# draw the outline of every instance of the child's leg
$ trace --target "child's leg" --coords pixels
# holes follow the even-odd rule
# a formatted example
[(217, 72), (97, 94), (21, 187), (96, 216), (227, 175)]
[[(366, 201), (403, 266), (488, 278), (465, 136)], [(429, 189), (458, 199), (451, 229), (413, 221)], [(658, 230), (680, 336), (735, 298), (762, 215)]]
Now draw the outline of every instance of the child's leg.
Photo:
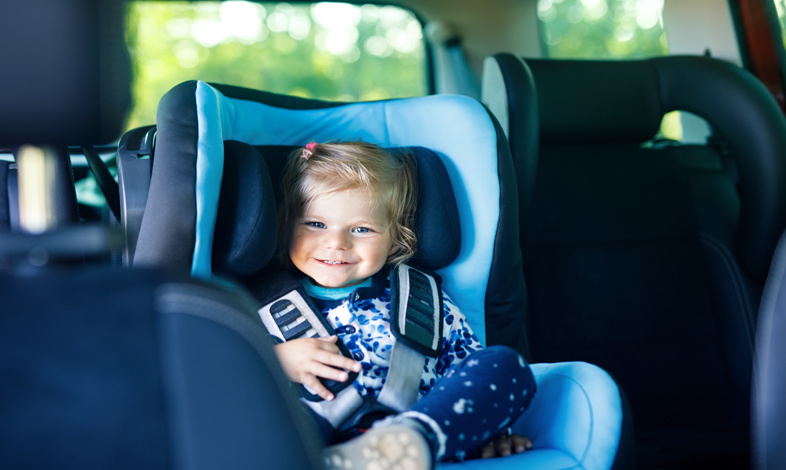
[(474, 353), (459, 364), (451, 368), (426, 396), (419, 400), (405, 415), (417, 417), (421, 414), (428, 416), (422, 421), (432, 420), (440, 427), (445, 436), (443, 460), (455, 457), (461, 460), (490, 442), (517, 419), (529, 405), (536, 389), (534, 378), (529, 366), (517, 352), (504, 346), (493, 346)]

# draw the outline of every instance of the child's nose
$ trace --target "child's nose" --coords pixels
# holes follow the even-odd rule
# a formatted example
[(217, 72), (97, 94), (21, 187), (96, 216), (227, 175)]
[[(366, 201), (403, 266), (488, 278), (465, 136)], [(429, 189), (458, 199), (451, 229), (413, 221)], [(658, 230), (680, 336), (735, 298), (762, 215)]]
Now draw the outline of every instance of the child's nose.
[(323, 239), (324, 246), (329, 249), (340, 250), (345, 250), (351, 248), (351, 240), (349, 235), (342, 231), (328, 231)]

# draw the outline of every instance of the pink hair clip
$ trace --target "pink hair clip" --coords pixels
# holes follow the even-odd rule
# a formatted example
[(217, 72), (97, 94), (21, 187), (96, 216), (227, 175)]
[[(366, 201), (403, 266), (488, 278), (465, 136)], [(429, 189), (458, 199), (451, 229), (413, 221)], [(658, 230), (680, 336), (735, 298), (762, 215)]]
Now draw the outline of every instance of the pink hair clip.
[(301, 157), (302, 158), (306, 160), (313, 154), (314, 147), (318, 144), (315, 142), (309, 142), (305, 147), (302, 152)]

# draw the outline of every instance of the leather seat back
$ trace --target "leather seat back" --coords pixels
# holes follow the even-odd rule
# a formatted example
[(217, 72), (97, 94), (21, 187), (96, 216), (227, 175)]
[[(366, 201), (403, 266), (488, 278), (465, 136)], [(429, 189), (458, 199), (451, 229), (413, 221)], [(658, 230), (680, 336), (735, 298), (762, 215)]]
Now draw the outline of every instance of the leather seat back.
[[(517, 102), (538, 101), (540, 147), (533, 199), (526, 220), (522, 220), (522, 243), (530, 300), (528, 327), (534, 361), (586, 360), (610, 370), (630, 396), (644, 460), (667, 461), (675, 439), (708, 455), (733, 455), (746, 460), (753, 333), (760, 293), (776, 242), (786, 223), (786, 121), (769, 92), (751, 75), (734, 65), (704, 57), (672, 57), (627, 61), (523, 60), (504, 53), (490, 60), (502, 71), (527, 63), (536, 84), (518, 86), (509, 73), (498, 74)], [(684, 110), (704, 118), (717, 133), (704, 145), (692, 145), (658, 141), (656, 135), (665, 112)], [(688, 437), (668, 436), (684, 429)], [(510, 113), (511, 134), (518, 132)], [(513, 155), (520, 159), (522, 151), (512, 148)]]

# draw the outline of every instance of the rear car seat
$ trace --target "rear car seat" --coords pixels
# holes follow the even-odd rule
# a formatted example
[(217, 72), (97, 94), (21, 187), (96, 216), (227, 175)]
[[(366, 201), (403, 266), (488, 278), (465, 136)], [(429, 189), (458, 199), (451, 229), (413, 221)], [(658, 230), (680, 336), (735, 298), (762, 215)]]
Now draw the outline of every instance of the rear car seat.
[[(540, 146), (533, 198), (527, 218), (522, 218), (521, 240), (530, 299), (528, 326), (533, 361), (588, 360), (612, 372), (630, 398), (637, 432), (639, 462), (655, 466), (688, 457), (715, 463), (747, 462), (749, 403), (753, 335), (759, 298), (773, 251), (786, 219), (786, 122), (772, 96), (754, 77), (736, 66), (706, 57), (673, 57), (626, 61), (524, 60), (509, 53), (487, 58), (485, 89), (496, 90), (496, 98), (486, 95), (490, 109), (507, 116), (514, 159), (529, 159), (528, 149), (516, 147), (514, 135), (529, 125), (514, 112), (520, 104), (535, 101), (539, 103)], [(702, 146), (654, 141), (664, 113), (683, 109), (708, 120), (717, 134)], [(535, 88), (516, 79), (525, 63), (532, 70)], [(519, 173), (520, 180), (533, 176)]]

